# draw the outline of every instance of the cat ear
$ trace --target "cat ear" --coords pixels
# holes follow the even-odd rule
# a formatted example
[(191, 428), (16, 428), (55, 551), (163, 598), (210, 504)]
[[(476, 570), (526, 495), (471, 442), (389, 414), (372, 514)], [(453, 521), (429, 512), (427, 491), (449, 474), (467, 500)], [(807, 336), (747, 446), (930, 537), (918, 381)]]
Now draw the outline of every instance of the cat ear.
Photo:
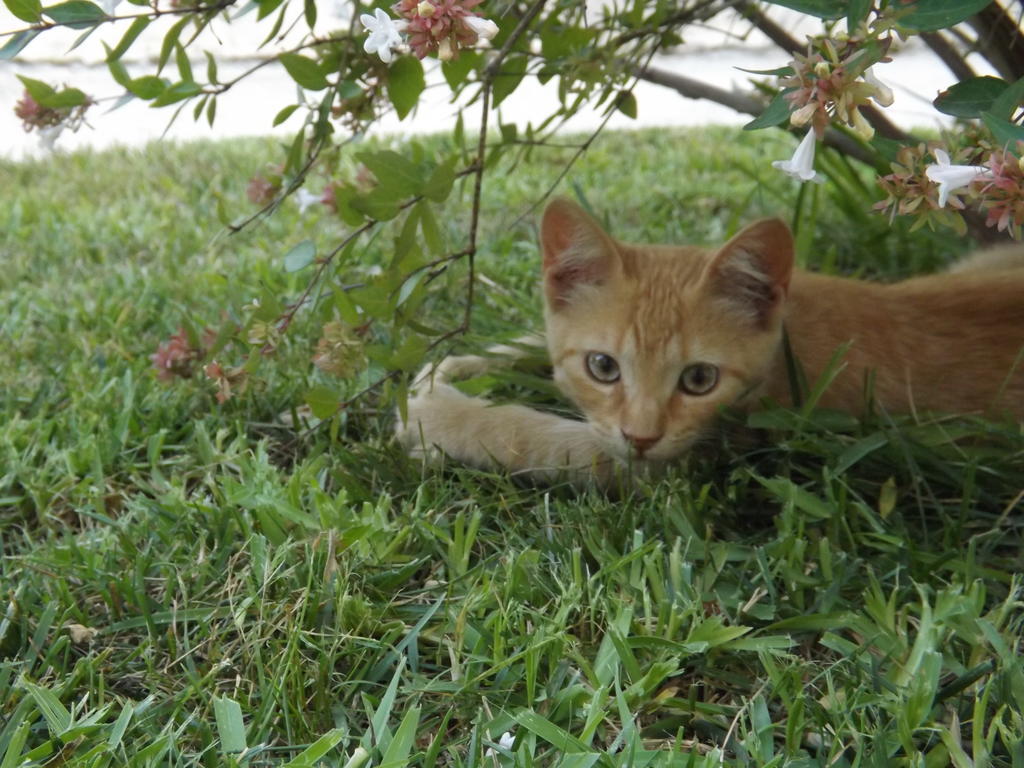
[(614, 242), (594, 219), (576, 204), (564, 199), (555, 199), (547, 206), (542, 219), (540, 241), (542, 251), (545, 294), (549, 307), (553, 310), (559, 310), (571, 303), (572, 296), (577, 290), (586, 286), (599, 286), (615, 278), (621, 271), (621, 261)]
[(794, 246), (792, 234), (784, 222), (773, 218), (755, 222), (738, 233), (715, 254), (711, 263), (709, 279), (716, 294), (733, 309), (747, 316), (760, 325), (766, 325), (780, 306), (787, 292), (793, 268)]

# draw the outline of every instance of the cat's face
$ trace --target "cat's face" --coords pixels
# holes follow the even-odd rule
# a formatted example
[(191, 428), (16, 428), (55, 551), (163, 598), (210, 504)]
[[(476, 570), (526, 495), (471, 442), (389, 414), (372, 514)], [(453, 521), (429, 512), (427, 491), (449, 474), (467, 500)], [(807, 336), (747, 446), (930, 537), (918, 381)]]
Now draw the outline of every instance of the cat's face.
[(683, 453), (712, 426), (719, 408), (734, 403), (755, 389), (777, 357), (781, 336), (782, 306), (792, 267), (792, 239), (786, 226), (775, 219), (759, 222), (746, 229), (717, 251), (688, 248), (626, 246), (611, 239), (590, 216), (573, 204), (559, 199), (547, 208), (542, 227), (547, 335), (557, 384), (580, 408), (614, 455), (635, 460), (666, 460)]

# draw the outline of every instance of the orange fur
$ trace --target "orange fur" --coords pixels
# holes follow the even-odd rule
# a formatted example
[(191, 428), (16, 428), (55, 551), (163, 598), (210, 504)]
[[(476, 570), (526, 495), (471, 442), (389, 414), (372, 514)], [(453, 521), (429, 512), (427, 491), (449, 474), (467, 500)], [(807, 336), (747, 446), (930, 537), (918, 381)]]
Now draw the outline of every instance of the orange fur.
[[(556, 382), (586, 416), (585, 434), (575, 421), (573, 446), (558, 448), (567, 424), (530, 419), (531, 429), (515, 426), (527, 410), (517, 406), (488, 407), (487, 401), (469, 398), (485, 413), (475, 423), (463, 401), (451, 419), (442, 401), (453, 402), (453, 391), (445, 381), (419, 390), (410, 402), (410, 423), (398, 428), (407, 445), (427, 443), (472, 464), (532, 470), (607, 468), (608, 458), (644, 464), (678, 457), (711, 429), (722, 406), (757, 407), (764, 396), (787, 404), (792, 399), (783, 341), (784, 333), (811, 386), (823, 374), (838, 348), (849, 345), (819, 405), (860, 413), (867, 402), (867, 382), (874, 405), (890, 412), (935, 411), (1024, 418), (1024, 268), (1024, 252), (1016, 248), (970, 259), (959, 269), (888, 285), (815, 274), (793, 268), (792, 237), (780, 220), (757, 221), (717, 250), (689, 247), (630, 245), (615, 241), (577, 205), (556, 199), (545, 212), (541, 234), (547, 339)], [(718, 383), (705, 394), (688, 393), (680, 383), (681, 372), (697, 363), (715, 365)], [(590, 352), (612, 357), (619, 377), (608, 383), (587, 372)], [(479, 358), (451, 358), (454, 366), (487, 367)]]

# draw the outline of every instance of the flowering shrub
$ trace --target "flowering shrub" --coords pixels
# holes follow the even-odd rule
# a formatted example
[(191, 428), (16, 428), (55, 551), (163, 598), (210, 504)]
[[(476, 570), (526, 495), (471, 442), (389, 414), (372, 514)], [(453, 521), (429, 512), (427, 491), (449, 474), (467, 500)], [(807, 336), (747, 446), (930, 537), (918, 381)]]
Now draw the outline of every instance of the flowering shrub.
[[(23, 25), (0, 32), (0, 58), (13, 59), (38, 36), (60, 26), (92, 33), (117, 20), (129, 25), (106, 43), (113, 93), (99, 96), (22, 77), (25, 93), (12, 107), (27, 130), (38, 131), (48, 142), (83, 125), (86, 112), (99, 99), (141, 100), (155, 107), (189, 108), (194, 117), (214, 122), (219, 97), (262, 66), (280, 66), (298, 86), (296, 102), (282, 105), (274, 121), (297, 127), (278, 168), (253, 170), (245, 192), (257, 211), (229, 227), (240, 228), (293, 196), (301, 210), (318, 209), (336, 217), (347, 234), (325, 250), (304, 239), (282, 256), (282, 268), (309, 276), (295, 296), (262, 295), (244, 309), (242, 322), (225, 320), (215, 348), (178, 331), (151, 356), (158, 376), (168, 380), (192, 376), (201, 365), (220, 402), (243, 391), (264, 360), (274, 358), (297, 317), (321, 329), (308, 373), (322, 379), (309, 403), (322, 419), (336, 413), (354, 395), (376, 385), (401, 388), (402, 373), (415, 371), (432, 348), (469, 329), (472, 317), (480, 191), (488, 172), (550, 142), (562, 120), (585, 108), (636, 116), (638, 106), (631, 89), (640, 78), (668, 85), (683, 95), (737, 105), (734, 95), (661, 71), (656, 55), (681, 43), (685, 27), (739, 11), (780, 47), (780, 68), (763, 76), (740, 109), (759, 113), (747, 128), (784, 127), (800, 137), (794, 156), (771, 164), (800, 183), (824, 181), (815, 161), (819, 143), (829, 144), (875, 167), (882, 199), (874, 207), (881, 215), (915, 217), (915, 226), (946, 227), (984, 237), (1000, 232), (1019, 237), (1024, 222), (1021, 107), (1024, 90), (1024, 35), (1010, 5), (990, 0), (781, 0), (759, 4), (726, 0), (675, 3), (587, 4), (579, 0), (401, 0), (393, 5), (351, 4), (351, 23), (324, 33), (315, 0), (253, 0), (259, 19), (271, 27), (268, 42), (286, 25), (306, 28), (300, 39), (237, 78), (221, 79), (215, 56), (207, 53), (205, 72), (192, 64), (189, 45), (217, 18), (231, 23), (233, 0), (132, 0), (126, 7), (78, 0), (43, 6), (41, 0), (0, 0)], [(949, 87), (934, 100), (935, 108), (969, 126), (933, 142), (913, 136), (884, 118), (894, 93), (877, 71), (913, 36), (920, 36), (950, 69)], [(454, 121), (452, 140), (440, 154), (425, 157), (421, 149), (368, 151), (351, 142), (388, 111), (407, 121), (428, 84), (426, 65), (441, 70), (435, 84), (480, 106), (475, 138), (469, 142), (463, 118)], [(557, 82), (558, 104), (548, 118), (531, 126), (503, 123), (493, 132), (493, 111), (528, 77)], [(445, 330), (430, 328), (417, 316), (439, 274), (460, 269), (467, 289), (460, 323)], [(158, 17), (173, 17), (151, 71), (130, 73), (122, 60)], [(345, 277), (367, 237), (389, 227), (396, 245), (394, 258), (352, 281)], [(449, 243), (434, 211), (458, 187), (468, 191), (469, 225)], [(805, 41), (795, 39), (766, 12), (777, 4), (821, 18), (823, 32)], [(979, 56), (995, 75), (974, 75)], [(355, 384), (371, 363), (379, 377)]]

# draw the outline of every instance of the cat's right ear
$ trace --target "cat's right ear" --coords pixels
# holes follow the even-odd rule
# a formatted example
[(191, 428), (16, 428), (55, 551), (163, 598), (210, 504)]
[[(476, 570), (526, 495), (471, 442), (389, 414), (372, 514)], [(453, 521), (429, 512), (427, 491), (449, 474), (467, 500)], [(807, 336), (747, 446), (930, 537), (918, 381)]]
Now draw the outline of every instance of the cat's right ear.
[(546, 299), (551, 309), (557, 311), (571, 304), (574, 295), (586, 287), (596, 287), (612, 280), (620, 273), (622, 265), (614, 242), (594, 219), (576, 204), (558, 197), (548, 205), (542, 219), (540, 238)]

